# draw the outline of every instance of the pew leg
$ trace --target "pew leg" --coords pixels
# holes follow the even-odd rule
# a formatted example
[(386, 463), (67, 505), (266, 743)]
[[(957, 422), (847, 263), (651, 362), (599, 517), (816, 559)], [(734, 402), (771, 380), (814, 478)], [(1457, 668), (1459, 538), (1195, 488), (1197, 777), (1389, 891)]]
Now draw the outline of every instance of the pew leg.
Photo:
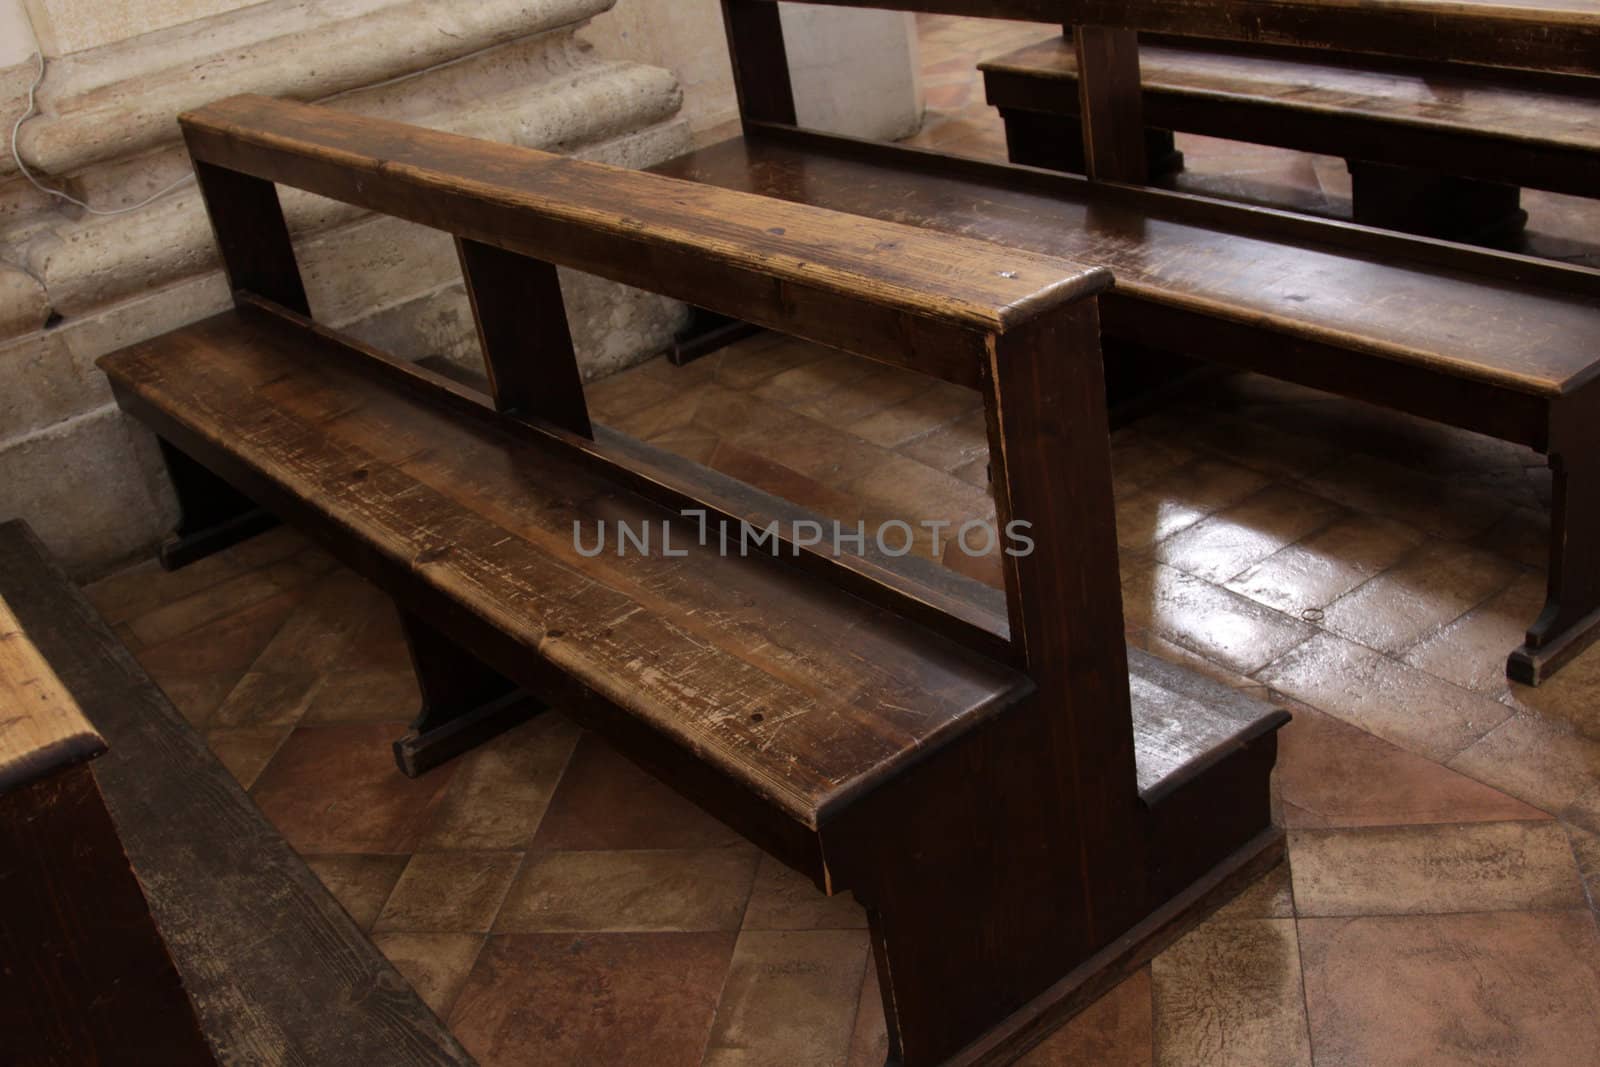
[(163, 570), (175, 570), (251, 537), (276, 525), (279, 520), (164, 439), (158, 439), (164, 461), (180, 507), (180, 522), (174, 534), (159, 547), (158, 557)]
[(422, 696), (422, 707), (408, 734), (393, 743), (396, 761), (402, 773), (413, 778), (523, 722), (542, 707), (510, 681), (488, 667), (418, 617), (401, 609), (402, 626)]
[[(1008, 159), (1014, 163), (1079, 174), (1086, 172), (1081, 123), (1076, 117), (1006, 108), (1001, 110), (1006, 133)], [(1176, 150), (1174, 135), (1170, 130), (1147, 128), (1145, 132), (1145, 146), (1150, 181), (1155, 182), (1167, 175), (1182, 171), (1184, 162), (1183, 152)]]
[(1553, 474), (1553, 498), (1546, 603), (1540, 615), (1527, 632), (1525, 644), (1510, 654), (1506, 672), (1513, 681), (1536, 686), (1600, 638), (1600, 428), (1594, 425), (1599, 416), (1591, 412), (1590, 419), (1567, 419), (1565, 440), (1553, 433), (1550, 463)]
[(1352, 177), (1354, 221), (1365, 225), (1478, 244), (1498, 244), (1521, 232), (1527, 216), (1520, 206), (1520, 187), (1411, 168), (1351, 159), (1346, 163)]

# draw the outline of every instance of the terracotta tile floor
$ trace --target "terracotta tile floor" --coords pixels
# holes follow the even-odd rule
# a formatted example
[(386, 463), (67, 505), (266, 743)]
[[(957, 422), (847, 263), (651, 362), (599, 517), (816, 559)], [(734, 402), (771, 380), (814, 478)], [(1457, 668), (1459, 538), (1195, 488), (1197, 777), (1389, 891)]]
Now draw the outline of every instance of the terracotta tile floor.
[[(1290, 830), (1290, 860), (1031, 1054), (1029, 1064), (1579, 1064), (1600, 1062), (1600, 646), (1537, 691), (1507, 685), (1502, 661), (1536, 608), (1549, 479), (1534, 453), (1257, 377), (1228, 377), (1117, 433), (1114, 445), (1129, 641), (1291, 706), (1274, 785), (1279, 820)], [(147, 564), (94, 584), (89, 593), (159, 682), (385, 953), (484, 1064), (881, 1064), (883, 1031), (861, 910), (847, 897), (829, 900), (553, 711), (415, 782), (393, 771), (388, 748), (417, 701), (395, 620), (379, 594), (282, 529), (171, 575)], [(658, 360), (590, 387), (598, 419), (839, 517), (965, 520), (988, 513), (984, 439), (975, 397), (775, 336), (756, 336), (683, 369)], [(925, 21), (930, 90), (970, 83), (971, 59), (1036, 35), (1003, 26), (978, 39), (953, 20)]]

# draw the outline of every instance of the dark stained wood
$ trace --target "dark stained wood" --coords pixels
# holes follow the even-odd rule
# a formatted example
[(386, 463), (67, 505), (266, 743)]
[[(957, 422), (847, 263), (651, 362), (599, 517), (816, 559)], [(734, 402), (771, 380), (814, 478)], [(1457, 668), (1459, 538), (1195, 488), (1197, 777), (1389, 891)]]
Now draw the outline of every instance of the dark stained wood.
[(1069, 302), (1108, 284), (1104, 272), (1014, 250), (938, 239), (915, 227), (877, 221), (840, 223), (840, 218), (762, 197), (741, 197), (695, 183), (667, 183), (629, 170), (263, 97), (237, 96), (182, 116), (188, 149), (194, 157), (622, 282), (658, 290), (728, 315), (875, 358), (900, 361), (959, 384), (975, 385), (982, 338), (1056, 304)]
[(1507, 664), (1511, 679), (1535, 686), (1600, 638), (1600, 492), (1600, 388), (1590, 387), (1553, 412), (1549, 450), (1553, 478), (1553, 504), (1546, 606), (1527, 632), (1525, 645), (1513, 652)]
[(813, 0), (835, 6), (870, 7), (1031, 21), (1060, 25), (1095, 25), (1190, 37), (1308, 47), (1580, 75), (1600, 75), (1600, 15), (1590, 0), (1206, 0), (995, 0)]
[[(1101, 965), (1113, 969), (1198, 919), (1210, 879), (1282, 844), (1270, 825), (1268, 781), (1283, 713), (1141, 658), (1130, 664), (1123, 636), (1097, 298), (1110, 276), (1064, 260), (668, 180), (578, 165), (321, 111), (237, 97), (186, 120), (195, 155), (454, 230), (461, 238), (548, 260), (623, 280), (983, 389), (996, 468), (996, 505), (1012, 547), (1003, 597), (880, 552), (811, 552), (758, 526), (797, 511), (595, 426), (591, 438), (527, 403), (505, 402), (504, 354), (532, 346), (498, 343), (481, 321), (492, 370), (483, 387), (398, 361), (248, 292), (234, 310), (103, 358), (120, 404), (203, 465), (311, 534), (400, 604), (427, 702), (422, 738), (478, 728), (479, 710), (516, 699), (509, 685), (568, 710), (660, 777), (832, 893), (852, 888), (868, 907), (893, 1049), (907, 1067), (942, 1062), (1042, 995), (1062, 1014), (1083, 1003), (1081, 994), (1049, 995), (1062, 976), (1116, 943)], [(478, 257), (464, 244), (480, 321), (509, 315), (523, 265)], [(1190, 890), (1179, 915), (1162, 905)]]
[[(188, 724), (137, 665), (22, 522), (0, 524), (0, 591), (87, 718), (106, 739), (110, 750), (91, 765), (121, 840), (208, 1038), (228, 1063), (357, 1063), (467, 1065), (471, 1060), (265, 819)], [(177, 1063), (176, 1054), (130, 1055), (114, 1062)], [(137, 1035), (117, 1031), (124, 1049)], [(23, 1031), (7, 1026), (8, 1041)], [(0, 922), (0, 931), (21, 930)]]
[(0, 793), (0, 979), (0, 1030), (4, 1035), (3, 1060), (14, 1067), (83, 1067), (87, 1065), (145, 1063), (184, 1067), (216, 1063), (129, 864), (88, 764), (80, 761)]
[(159, 440), (159, 446), (179, 507), (179, 523), (173, 534), (159, 546), (158, 557), (163, 569), (174, 570), (255, 535), (277, 524), (277, 520), (242, 494), (163, 440)]
[(870, 542), (862, 554), (842, 553), (804, 544), (789, 535), (800, 522), (826, 522), (824, 517), (600, 425), (591, 441), (539, 420), (496, 412), (487, 404), (488, 379), (468, 385), (457, 367), (447, 374), (428, 366), (398, 359), (266, 303), (246, 301), (244, 306), (290, 322), (327, 344), (326, 355), (365, 375), (379, 377), (431, 403), (505, 431), (559, 446), (589, 469), (677, 514), (704, 515), (703, 521), (712, 529), (746, 523), (764, 532), (777, 523), (773, 551), (810, 575), (920, 624), (987, 657), (1007, 662), (1011, 648), (1003, 602), (998, 609), (976, 603), (969, 591), (982, 585), (941, 567), (912, 558), (890, 560)]
[(400, 608), (400, 618), (413, 669), (422, 697), (422, 706), (407, 735), (393, 743), (397, 764), (402, 772), (413, 778), (527, 720), (539, 707), (513, 683), (459, 647), (421, 617)]
[(492, 395), (497, 410), (539, 417), (579, 435), (592, 436), (580, 372), (575, 354), (556, 269), (552, 264), (474, 241), (457, 238), (456, 245), (479, 336)]
[(188, 1065), (214, 1062), (95, 783), (89, 762), (107, 750), (103, 736), (89, 723), (0, 593), (0, 917), (0, 1030), (7, 1065), (74, 1065), (138, 1061)]
[(787, 123), (796, 122), (795, 106), (782, 27), (776, 5), (755, 0), (722, 0), (724, 21), (741, 115), (754, 120)]
[[(1420, 174), (1450, 175), (1588, 196), (1600, 186), (1600, 79), (1537, 79), (1480, 68), (1410, 64), (1374, 57), (1319, 54), (1313, 51), (1142, 38), (1141, 61), (1147, 125), (1413, 168)], [(1005, 115), (1016, 162), (1030, 162), (1042, 153), (1040, 116), (1078, 114), (1077, 60), (1069, 40), (1057, 36), (981, 63), (989, 101)], [(1361, 210), (1379, 197), (1357, 187), (1358, 221), (1381, 225), (1388, 221)], [(1506, 215), (1506, 204), (1467, 205), (1481, 219), (1493, 208)]]
[(1085, 173), (1091, 178), (1131, 183), (1143, 182), (1148, 175), (1143, 116), (1138, 36), (1136, 31), (1092, 26), (1079, 26), (1073, 35), (1077, 65), (1085, 74), (1078, 82)]
[(311, 312), (274, 183), (195, 159), (194, 170), (232, 291), (254, 293), (304, 315)]

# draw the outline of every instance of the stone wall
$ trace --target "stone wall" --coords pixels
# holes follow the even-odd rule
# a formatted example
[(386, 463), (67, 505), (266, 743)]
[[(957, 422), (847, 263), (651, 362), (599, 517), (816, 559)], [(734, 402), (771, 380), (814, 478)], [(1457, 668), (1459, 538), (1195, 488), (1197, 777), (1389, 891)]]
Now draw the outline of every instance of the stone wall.
[[(133, 205), (188, 173), (172, 118), (186, 107), (244, 90), (292, 97), (453, 131), (633, 166), (646, 166), (684, 150), (690, 142), (680, 88), (669, 70), (605, 56), (576, 35), (588, 19), (605, 13), (615, 0), (326, 0), (315, 5), (285, 0), (172, 0), (114, 6), (93, 0), (0, 0), (0, 18), (5, 38), (0, 84), (8, 134), (34, 75), (33, 41), (43, 46), (48, 64), (37, 116), (22, 127), (20, 154), (42, 180), (104, 210)], [(7, 150), (0, 162), (0, 519), (24, 516), (79, 575), (90, 575), (147, 552), (175, 518), (174, 503), (150, 436), (118, 412), (93, 361), (107, 351), (223, 309), (229, 300), (197, 193), (191, 183), (134, 212), (101, 216), (47, 197), (20, 178)], [(438, 354), (476, 362), (476, 342), (448, 236), (287, 190), (284, 201), (316, 317), (411, 357)], [(586, 374), (598, 376), (660, 350), (682, 325), (685, 310), (671, 302), (577, 275), (562, 277)]]

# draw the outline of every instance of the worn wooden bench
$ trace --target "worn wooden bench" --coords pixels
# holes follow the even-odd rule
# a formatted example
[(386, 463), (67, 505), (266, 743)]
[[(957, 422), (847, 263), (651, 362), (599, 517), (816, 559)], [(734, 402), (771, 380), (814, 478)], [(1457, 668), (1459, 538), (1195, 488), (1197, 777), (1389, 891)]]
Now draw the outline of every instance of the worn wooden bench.
[[(1600, 80), (1232, 42), (1205, 42), (1153, 35), (1141, 39), (1139, 54), (1152, 179), (1182, 164), (1181, 154), (1172, 152), (1172, 130), (1345, 157), (1353, 179), (1353, 218), (1359, 223), (1466, 241), (1495, 241), (1514, 233), (1526, 219), (1519, 204), (1521, 186), (1583, 196), (1600, 196)], [(1076, 51), (1071, 39), (1058, 36), (980, 63), (989, 103), (999, 109), (1005, 124), (1009, 158), (1015, 163), (1084, 172)]]
[[(31, 674), (58, 682), (55, 744), (36, 745), (34, 790), (51, 798), (25, 822), (15, 819), (27, 789), (11, 789), (9, 749), (22, 733), (9, 705), (0, 706), (0, 1012), (0, 1059), (7, 1064), (362, 1064), (468, 1067), (472, 1060), (258, 810), (193, 729), (145, 674), (23, 522), (0, 523), (0, 595), (38, 656)], [(0, 656), (15, 642), (0, 621)], [(0, 703), (5, 703), (5, 670), (0, 667)], [(92, 765), (75, 761), (104, 748)]]
[[(743, 119), (743, 135), (662, 164), (658, 173), (1109, 266), (1118, 282), (1100, 301), (1107, 340), (1181, 353), (1313, 386), (1532, 447), (1548, 455), (1555, 479), (1547, 602), (1507, 664), (1511, 678), (1536, 685), (1600, 634), (1600, 272), (1197, 196), (957, 157), (797, 129), (776, 6), (768, 0), (724, 0)], [(1146, 19), (1168, 33), (1191, 25), (1216, 37), (1247, 23), (1285, 38), (1308, 24), (1290, 16), (1316, 4), (1232, 1), (1233, 18), (1220, 18), (1209, 5), (1066, 0), (904, 0), (894, 6), (977, 16), (1115, 20), (1113, 29), (1080, 27), (1076, 40), (1111, 86), (1084, 95), (1103, 116), (1084, 130), (1091, 169), (1105, 178), (1144, 174), (1139, 94), (1114, 91), (1138, 83), (1132, 31)], [(1533, 35), (1509, 26), (1500, 39), (1558, 70), (1574, 44), (1548, 27)], [(1399, 24), (1376, 17), (1424, 1), (1375, 0), (1360, 8), (1384, 34)], [(1355, 13), (1328, 26), (1329, 39), (1349, 48)], [(1467, 57), (1481, 59), (1483, 49), (1463, 29), (1452, 38)], [(1433, 20), (1442, 32), (1454, 26), (1447, 11)], [(1114, 121), (1131, 104), (1131, 120)]]
[[(1011, 1056), (1187, 927), (1203, 910), (1282, 851), (1267, 805), (1276, 729), (1288, 715), (1186, 671), (1125, 649), (1095, 304), (1110, 275), (1052, 257), (303, 105), (239, 96), (183, 116), (184, 132), (238, 299), (236, 309), (103, 358), (120, 403), (184, 454), (314, 538), (394, 597), (406, 622), (428, 707), (401, 762), (413, 771), (453, 749), (513, 685), (556, 704), (829, 893), (852, 890), (868, 909), (893, 1053), (908, 1065)], [(796, 523), (827, 520), (596, 425), (588, 417), (553, 263), (665, 293), (737, 318), (983, 390), (988, 406), (999, 524), (1028, 523), (1035, 550), (1007, 557), (1004, 595), (928, 563), (814, 545)], [(486, 395), (312, 323), (273, 188), (278, 181), (457, 234), (491, 385)], [(589, 552), (601, 521), (653, 531), (655, 550)], [(770, 542), (723, 552), (721, 533), (747, 522)]]

